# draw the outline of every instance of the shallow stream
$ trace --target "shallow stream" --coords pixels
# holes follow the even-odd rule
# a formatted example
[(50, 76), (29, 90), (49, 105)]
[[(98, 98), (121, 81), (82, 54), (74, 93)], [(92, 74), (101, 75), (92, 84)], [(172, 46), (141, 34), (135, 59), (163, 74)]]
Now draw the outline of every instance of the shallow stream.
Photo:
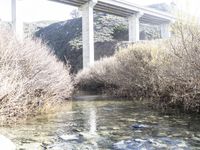
[(67, 102), (59, 112), (46, 116), (41, 116), (34, 120), (23, 125), (17, 125), (10, 127), (0, 127), (0, 133), (11, 139), (16, 144), (18, 149), (39, 150), (47, 149), (54, 150), (107, 150), (111, 149), (122, 150), (140, 150), (145, 149), (149, 150), (164, 149), (180, 149), (200, 149), (200, 116), (178, 115), (167, 115), (150, 109), (143, 104), (125, 100), (124, 101), (100, 100), (93, 101), (89, 100), (79, 101)]

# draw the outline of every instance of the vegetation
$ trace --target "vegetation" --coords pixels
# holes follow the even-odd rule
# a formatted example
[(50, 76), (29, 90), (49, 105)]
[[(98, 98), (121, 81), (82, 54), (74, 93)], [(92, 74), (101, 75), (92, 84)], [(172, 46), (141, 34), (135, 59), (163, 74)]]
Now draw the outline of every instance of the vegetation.
[[(71, 72), (76, 73), (82, 68), (82, 18), (75, 18), (70, 20), (56, 23), (50, 25), (46, 27), (42, 28), (35, 33), (35, 35), (50, 46), (55, 54), (61, 61), (66, 62), (67, 59), (71, 67)], [(95, 44), (95, 57), (97, 61), (105, 55), (109, 56), (114, 53), (116, 47), (118, 42), (123, 41), (128, 41), (128, 21), (126, 18), (118, 17), (112, 15), (108, 15), (104, 13), (95, 13), (94, 18), (94, 28), (95, 32), (94, 36)], [(141, 29), (142, 39), (155, 39), (160, 37), (159, 30), (158, 26), (152, 26), (144, 24), (141, 24)], [(102, 48), (107, 50), (102, 53)]]
[(199, 43), (200, 39), (200, 27), (198, 23), (179, 20), (172, 26), (173, 36), (171, 39), (164, 41), (155, 41), (132, 44), (126, 49), (119, 50), (113, 57), (103, 59), (95, 63), (93, 67), (84, 70), (79, 73), (76, 78), (77, 80), (77, 87), (89, 90), (95, 90), (107, 93), (108, 94), (120, 97), (124, 97), (153, 100), (153, 104), (162, 108), (178, 108), (181, 110), (200, 113), (200, 45)]
[(200, 112), (200, 84), (199, 86), (200, 80), (200, 42), (199, 44), (200, 36), (200, 27), (199, 23), (195, 22), (190, 20), (181, 20), (176, 22), (172, 27), (173, 32), (174, 36), (168, 41), (168, 51), (166, 51), (165, 58), (161, 62), (160, 60), (161, 66), (158, 67), (159, 72), (159, 89), (161, 92), (160, 97), (160, 101), (167, 105), (174, 106), (174, 105), (184, 110), (196, 112)]
[(135, 97), (148, 96), (153, 90), (152, 79), (154, 79), (155, 69), (156, 69), (153, 63), (153, 58), (150, 52), (155, 49), (153, 44), (150, 41), (145, 43), (139, 43), (122, 50), (118, 51), (113, 57), (105, 58), (101, 60), (96, 62), (94, 66), (88, 69), (81, 71), (77, 76), (78, 85), (84, 88), (88, 87), (94, 89), (99, 90), (100, 87), (104, 93), (104, 89), (108, 90), (108, 91), (116, 96), (131, 97)]
[(72, 18), (72, 19), (79, 18), (81, 15), (79, 10), (76, 9), (72, 10), (72, 12), (70, 14)]
[(1, 123), (8, 123), (26, 119), (31, 116), (37, 115), (39, 113), (44, 113), (51, 110), (56, 104), (60, 104), (65, 99), (70, 98), (73, 90), (73, 83), (70, 76), (69, 71), (69, 67), (64, 65), (60, 62), (51, 54), (49, 49), (39, 41), (34, 41), (26, 38), (23, 42), (17, 40), (8, 30), (0, 28), (0, 32), (0, 107)]
[[(77, 73), (82, 67), (82, 61), (83, 63), (82, 56), (82, 18), (80, 17), (80, 13), (76, 8), (70, 14), (72, 19), (65, 21), (53, 23), (45, 27), (44, 24), (47, 25), (47, 23), (42, 23), (42, 24), (38, 22), (32, 25), (27, 26), (27, 31), (29, 36), (32, 30), (38, 39), (39, 38), (50, 46), (52, 50), (59, 59), (65, 63), (68, 62), (71, 66), (71, 73)], [(126, 18), (115, 16), (100, 12), (95, 12), (94, 17), (94, 37), (95, 45), (94, 43), (95, 49), (95, 60), (99, 60), (105, 56), (112, 56), (119, 42), (128, 41), (128, 19)], [(160, 28), (156, 25), (151, 25), (140, 23), (140, 36), (141, 40), (149, 40), (156, 39), (160, 38)], [(157, 4), (149, 6), (151, 8), (166, 12), (170, 11), (172, 9), (168, 5), (161, 3), (162, 4)]]

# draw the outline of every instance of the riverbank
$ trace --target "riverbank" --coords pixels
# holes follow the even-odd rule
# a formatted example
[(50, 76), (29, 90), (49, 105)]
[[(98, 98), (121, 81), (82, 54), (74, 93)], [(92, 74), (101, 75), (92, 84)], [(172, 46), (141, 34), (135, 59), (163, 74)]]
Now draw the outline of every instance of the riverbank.
[(80, 71), (76, 77), (77, 85), (78, 89), (86, 89), (90, 91), (95, 91), (117, 97), (125, 97), (135, 99), (149, 99), (154, 107), (165, 110), (174, 109), (178, 109), (185, 112), (194, 113), (200, 113), (200, 67), (200, 56), (199, 33), (200, 31), (199, 24), (185, 22), (181, 20), (181, 22), (177, 22), (172, 26), (173, 34), (172, 38), (164, 41), (156, 41), (140, 42), (130, 46), (126, 49), (119, 50), (113, 57), (108, 57), (96, 62), (93, 66), (84, 70)]

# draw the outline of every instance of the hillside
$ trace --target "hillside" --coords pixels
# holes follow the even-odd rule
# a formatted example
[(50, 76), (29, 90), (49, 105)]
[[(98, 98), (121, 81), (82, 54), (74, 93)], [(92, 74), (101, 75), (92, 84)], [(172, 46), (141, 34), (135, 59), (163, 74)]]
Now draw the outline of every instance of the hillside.
[[(76, 72), (82, 68), (82, 18), (77, 18), (75, 19), (69, 20), (55, 23), (43, 28), (42, 28), (35, 33), (36, 37), (40, 38), (52, 48), (54, 52), (58, 57), (60, 59), (66, 63), (67, 59), (72, 67), (71, 71)], [(95, 59), (97, 60), (101, 58), (101, 57), (113, 55), (116, 46), (118, 42), (123, 41), (128, 41), (128, 20), (124, 18), (108, 15), (101, 13), (96, 13), (94, 18), (95, 40)], [(159, 28), (156, 26), (152, 26), (141, 24), (140, 34), (142, 40), (147, 39), (154, 39), (159, 37)]]
[(173, 7), (174, 3), (172, 3), (169, 5), (165, 3), (160, 3), (156, 4), (148, 5), (148, 7), (161, 11), (166, 12), (171, 12)]

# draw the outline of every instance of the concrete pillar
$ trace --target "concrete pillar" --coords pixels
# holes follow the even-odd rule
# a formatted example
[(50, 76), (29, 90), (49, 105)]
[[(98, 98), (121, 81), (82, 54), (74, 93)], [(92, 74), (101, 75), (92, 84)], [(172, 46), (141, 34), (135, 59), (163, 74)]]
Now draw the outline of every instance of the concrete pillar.
[(129, 41), (131, 42), (135, 42), (140, 40), (140, 29), (139, 24), (140, 24), (139, 20), (142, 15), (143, 17), (143, 13), (139, 12), (140, 13), (137, 13), (133, 15), (128, 18), (129, 24)]
[(97, 0), (90, 0), (90, 1), (83, 5), (80, 9), (82, 12), (82, 30), (83, 48), (83, 68), (86, 68), (90, 66), (94, 63), (94, 28), (93, 13), (93, 9), (97, 2)]
[(170, 23), (165, 23), (167, 24), (162, 24), (161, 27), (161, 38), (164, 39), (169, 38), (171, 36), (170, 29)]
[(12, 26), (14, 31), (19, 39), (23, 39), (24, 35), (24, 30), (23, 21), (22, 12), (23, 14), (22, 9), (22, 0), (18, 1), (20, 0), (11, 0), (11, 8), (12, 22)]

